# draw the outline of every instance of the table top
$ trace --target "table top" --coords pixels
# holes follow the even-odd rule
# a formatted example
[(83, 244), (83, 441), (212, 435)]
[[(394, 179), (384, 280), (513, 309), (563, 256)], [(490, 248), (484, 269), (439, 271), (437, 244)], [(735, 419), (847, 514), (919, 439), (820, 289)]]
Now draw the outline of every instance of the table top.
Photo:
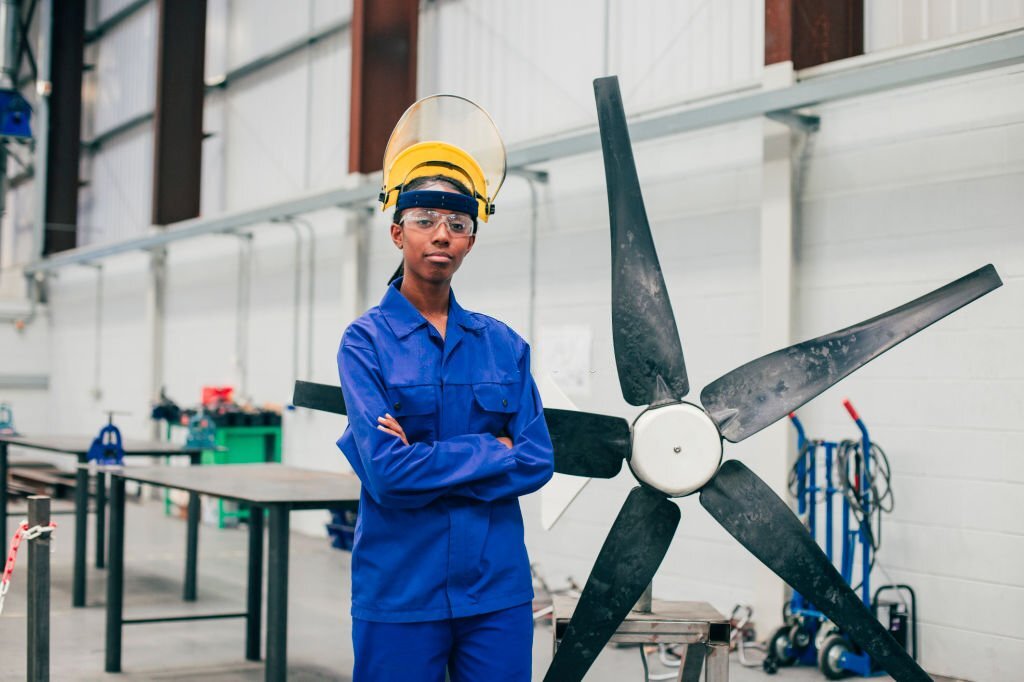
[[(638, 622), (662, 622), (667, 621), (713, 623), (727, 623), (729, 619), (705, 602), (671, 601), (656, 599), (652, 599), (652, 613), (629, 612), (625, 621)], [(577, 598), (565, 595), (557, 595), (553, 596), (554, 615), (560, 621), (568, 621), (573, 615), (578, 602)]]
[[(75, 455), (87, 455), (95, 436), (68, 436), (64, 435), (24, 436), (0, 435), (0, 443), (6, 443), (10, 445)], [(123, 448), (125, 456), (150, 456), (189, 455), (201, 453), (203, 448), (185, 446), (168, 442), (131, 439), (123, 439)]]
[(257, 505), (285, 504), (291, 506), (321, 507), (359, 500), (361, 484), (355, 475), (310, 470), (274, 463), (253, 463), (195, 467), (183, 467), (169, 466), (106, 468), (112, 475), (129, 480), (241, 501)]

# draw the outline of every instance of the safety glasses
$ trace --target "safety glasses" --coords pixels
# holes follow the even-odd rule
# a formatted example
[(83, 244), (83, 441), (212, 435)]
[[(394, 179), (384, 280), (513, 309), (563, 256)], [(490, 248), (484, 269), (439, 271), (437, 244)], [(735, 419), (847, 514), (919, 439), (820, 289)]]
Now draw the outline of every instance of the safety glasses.
[(427, 209), (415, 208), (405, 210), (400, 220), (401, 224), (418, 232), (429, 233), (434, 231), (439, 223), (444, 222), (450, 235), (454, 238), (467, 238), (474, 234), (474, 222), (469, 216), (459, 213), (443, 213)]

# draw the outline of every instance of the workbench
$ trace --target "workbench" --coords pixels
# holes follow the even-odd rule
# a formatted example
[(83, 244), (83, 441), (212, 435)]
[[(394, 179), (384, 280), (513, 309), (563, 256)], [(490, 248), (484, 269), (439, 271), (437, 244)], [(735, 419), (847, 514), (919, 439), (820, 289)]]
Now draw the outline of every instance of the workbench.
[[(84, 607), (86, 600), (86, 560), (89, 476), (88, 455), (94, 436), (24, 436), (0, 435), (0, 546), (7, 547), (8, 494), (7, 490), (8, 446), (33, 449), (76, 458), (74, 510), (75, 521), (74, 538), (74, 559), (72, 601), (73, 607)], [(202, 450), (166, 442), (125, 439), (122, 444), (125, 457), (158, 456), (187, 456), (193, 466), (199, 464)], [(200, 512), (198, 496), (191, 496), (188, 507), (187, 530), (188, 538), (186, 556), (184, 599), (191, 602), (196, 597), (196, 550)], [(105, 565), (106, 529), (106, 475), (97, 475), (96, 482), (95, 566), (102, 569)]]
[[(245, 657), (249, 660), (260, 660), (264, 509), (269, 519), (268, 540), (266, 658), (265, 675), (266, 680), (283, 681), (287, 678), (287, 614), (290, 511), (295, 510), (324, 509), (358, 502), (361, 486), (354, 475), (307, 470), (274, 463), (255, 463), (196, 468), (172, 467), (152, 467), (108, 468), (111, 474), (109, 567), (108, 572), (105, 668), (107, 672), (121, 672), (123, 625), (130, 624), (235, 618), (246, 619)], [(155, 618), (124, 618), (123, 607), (125, 538), (125, 483), (129, 480), (188, 492), (192, 495), (204, 494), (236, 501), (249, 507), (248, 569), (245, 611)]]

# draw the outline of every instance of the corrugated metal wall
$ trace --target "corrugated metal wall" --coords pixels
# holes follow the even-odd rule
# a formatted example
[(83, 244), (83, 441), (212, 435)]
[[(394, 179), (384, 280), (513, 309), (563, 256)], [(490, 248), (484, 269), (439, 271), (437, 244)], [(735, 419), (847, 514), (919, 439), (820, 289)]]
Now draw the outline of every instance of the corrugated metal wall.
[(584, 4), (568, 0), (526, 0), (518, 3), (438, 2), (427, 5), (421, 19), (421, 94), (456, 91), (480, 103), (496, 120), (508, 144), (593, 124), (592, 79), (613, 72), (621, 76), (624, 98), (632, 112), (641, 112), (752, 83), (760, 76), (763, 51), (762, 0), (693, 0), (634, 3), (617, 0)]
[(1024, 0), (865, 0), (865, 51), (870, 53), (891, 48), (906, 46), (988, 28), (992, 29), (1021, 22), (1024, 18)]
[[(93, 139), (143, 114), (154, 111), (155, 102), (156, 40), (157, 3), (150, 3), (104, 35), (101, 39), (86, 49), (86, 62), (95, 66), (83, 76), (83, 111), (82, 134), (84, 139)], [(146, 124), (112, 139), (92, 153), (83, 150), (82, 177), (86, 184), (80, 191), (79, 220), (79, 245), (102, 243), (136, 236), (146, 230), (150, 224), (153, 165), (153, 137), (151, 124)], [(108, 8), (101, 2), (99, 9), (101, 18), (107, 17)]]

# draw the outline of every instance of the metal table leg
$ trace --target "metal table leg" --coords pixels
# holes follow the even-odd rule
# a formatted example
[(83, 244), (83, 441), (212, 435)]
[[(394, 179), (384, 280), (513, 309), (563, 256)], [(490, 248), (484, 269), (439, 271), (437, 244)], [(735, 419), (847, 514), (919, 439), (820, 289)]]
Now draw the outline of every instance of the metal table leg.
[(287, 673), (287, 610), (289, 543), (289, 510), (286, 505), (277, 504), (269, 506), (268, 589), (267, 631), (265, 678), (268, 682), (285, 682)]
[(121, 672), (121, 653), (123, 618), (123, 583), (125, 504), (125, 480), (116, 474), (112, 476), (110, 504), (111, 508), (110, 529), (109, 562), (107, 578), (105, 672)]
[(8, 456), (7, 443), (0, 443), (0, 547), (4, 552), (8, 548), (7, 527), (7, 505), (8, 501), (7, 488), (8, 466)]
[(200, 507), (200, 497), (198, 493), (190, 492), (188, 506), (186, 561), (183, 600), (188, 601), (195, 601), (197, 588), (197, 553)]
[(710, 643), (708, 647), (709, 654), (707, 658), (706, 669), (706, 678), (707, 682), (727, 682), (729, 677), (729, 643)]
[(95, 514), (96, 518), (95, 535), (96, 540), (95, 545), (95, 564), (96, 568), (104, 568), (105, 563), (106, 545), (106, 533), (107, 477), (106, 473), (102, 471), (98, 471), (95, 478), (96, 482), (96, 510)]
[(260, 661), (261, 646), (262, 600), (263, 535), (263, 526), (264, 510), (260, 507), (250, 507), (248, 520), (249, 528), (248, 563), (246, 642), (246, 660)]
[(76, 470), (75, 497), (75, 522), (72, 603), (74, 607), (84, 607), (86, 600), (86, 558), (89, 472), (84, 466), (87, 462), (85, 455), (78, 455), (78, 466)]

